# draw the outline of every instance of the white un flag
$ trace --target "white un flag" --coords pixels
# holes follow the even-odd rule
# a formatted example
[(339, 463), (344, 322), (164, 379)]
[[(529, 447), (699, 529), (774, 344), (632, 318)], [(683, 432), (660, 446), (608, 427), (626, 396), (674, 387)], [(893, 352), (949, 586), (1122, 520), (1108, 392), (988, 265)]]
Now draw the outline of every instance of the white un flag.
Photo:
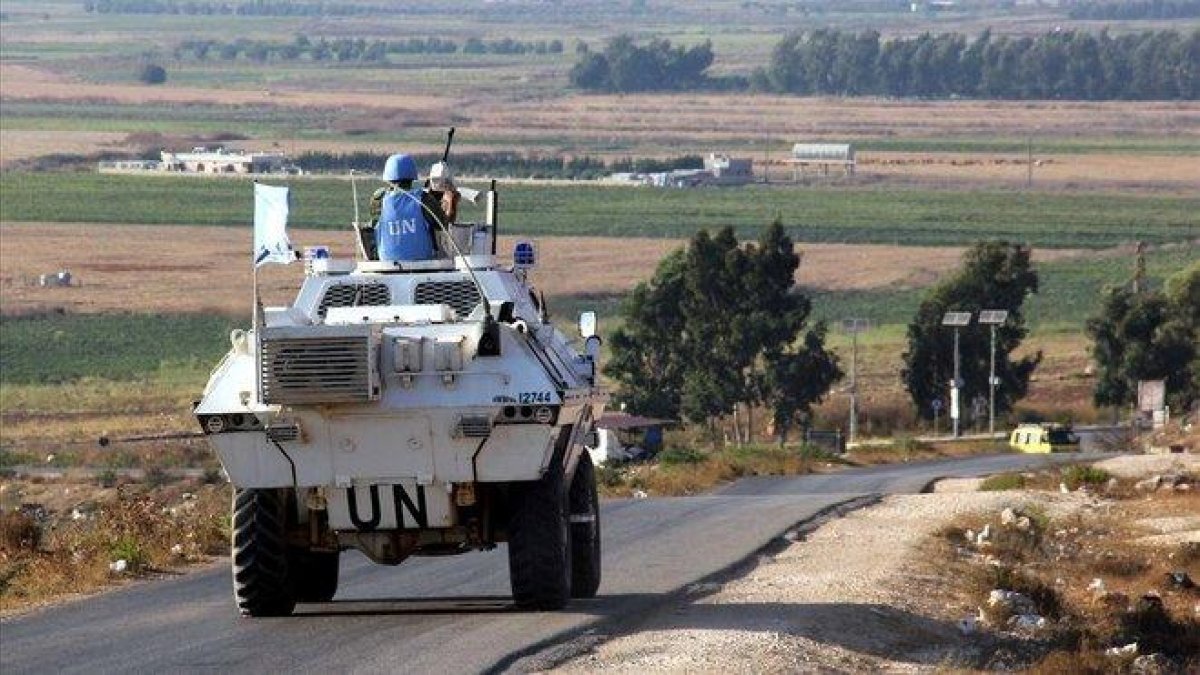
[(295, 258), (295, 254), (287, 235), (286, 229), (289, 211), (289, 188), (265, 185), (255, 183), (254, 244), (254, 267), (269, 263), (290, 264)]

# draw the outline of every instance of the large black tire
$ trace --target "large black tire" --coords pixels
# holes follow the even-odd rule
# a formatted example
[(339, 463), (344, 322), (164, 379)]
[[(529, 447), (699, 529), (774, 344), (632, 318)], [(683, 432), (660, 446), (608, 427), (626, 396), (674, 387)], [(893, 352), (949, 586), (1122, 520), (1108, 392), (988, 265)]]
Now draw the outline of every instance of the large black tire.
[(319, 552), (293, 548), (289, 550), (288, 557), (290, 578), (297, 602), (329, 602), (337, 592), (340, 552)]
[(511, 493), (511, 514), (508, 526), (508, 546), (511, 585), (516, 606), (523, 609), (542, 610), (560, 610), (570, 598), (571, 578), (570, 533), (566, 491), (560, 462), (555, 461), (540, 481), (515, 485)]
[(591, 598), (596, 595), (601, 581), (601, 551), (599, 505), (594, 468), (589, 454), (586, 450), (582, 452), (569, 492), (571, 562), (571, 598)]
[(236, 489), (233, 499), (232, 538), (232, 561), (234, 596), (241, 615), (254, 617), (287, 616), (293, 611), (296, 601), (289, 579), (288, 558), (286, 541), (287, 501), (282, 491), (271, 489)]

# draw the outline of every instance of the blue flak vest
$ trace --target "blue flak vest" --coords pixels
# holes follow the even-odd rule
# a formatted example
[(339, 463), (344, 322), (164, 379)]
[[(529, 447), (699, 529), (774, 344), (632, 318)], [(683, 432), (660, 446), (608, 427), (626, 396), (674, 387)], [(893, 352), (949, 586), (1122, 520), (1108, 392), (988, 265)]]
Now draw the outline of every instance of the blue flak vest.
[(427, 260), (433, 258), (433, 248), (429, 224), (423, 211), (421, 200), (423, 189), (417, 188), (407, 192), (398, 190), (389, 193), (383, 198), (380, 218), (376, 230), (376, 239), (378, 256), (381, 261), (408, 261)]

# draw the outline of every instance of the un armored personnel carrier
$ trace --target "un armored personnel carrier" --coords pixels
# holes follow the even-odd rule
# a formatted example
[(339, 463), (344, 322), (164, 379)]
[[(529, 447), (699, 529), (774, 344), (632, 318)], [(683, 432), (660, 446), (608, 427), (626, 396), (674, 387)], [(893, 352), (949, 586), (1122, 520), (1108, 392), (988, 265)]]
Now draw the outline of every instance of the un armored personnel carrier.
[(537, 253), (530, 242), (518, 242), (512, 262), (496, 257), (497, 200), (493, 182), (484, 224), (456, 223), (441, 233), (452, 255), (414, 263), (316, 258), (307, 261), (305, 278), (292, 305), (261, 309), (253, 330), (232, 332), (232, 348), (218, 365), (193, 412), (235, 487), (232, 522), (233, 581), (236, 604), (244, 616), (290, 615), (297, 603), (329, 601), (337, 590), (340, 551), (356, 548), (376, 563), (394, 566), (411, 556), (461, 554), (507, 544), (512, 594), (518, 608), (559, 609), (570, 599), (595, 596), (600, 580), (600, 527), (593, 465), (583, 445), (607, 399), (595, 381), (599, 341), (591, 313), (580, 318), (583, 354), (549, 320), (544, 302), (527, 279)]

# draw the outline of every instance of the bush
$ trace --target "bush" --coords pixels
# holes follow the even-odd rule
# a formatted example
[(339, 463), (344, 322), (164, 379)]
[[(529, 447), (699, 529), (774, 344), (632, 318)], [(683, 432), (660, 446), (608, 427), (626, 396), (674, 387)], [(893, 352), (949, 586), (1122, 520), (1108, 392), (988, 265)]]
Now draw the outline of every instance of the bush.
[(704, 461), (705, 455), (699, 451), (693, 448), (669, 448), (664, 450), (660, 453), (658, 458), (661, 465), (666, 466), (685, 464), (696, 464)]
[(1025, 488), (1025, 479), (1021, 474), (1013, 473), (1006, 473), (991, 476), (985, 479), (980, 485), (978, 489), (981, 491), (1000, 491)]
[(146, 64), (139, 69), (138, 78), (142, 83), (149, 85), (159, 85), (165, 83), (167, 79), (167, 72), (163, 66), (156, 64)]
[(1064, 468), (1061, 473), (1063, 483), (1071, 490), (1075, 490), (1085, 485), (1093, 487), (1106, 483), (1112, 476), (1107, 471), (1091, 466), (1072, 465)]
[(117, 539), (110, 549), (110, 554), (112, 561), (125, 560), (128, 565), (127, 569), (130, 573), (139, 571), (148, 563), (148, 557), (144, 549), (136, 538), (126, 535)]

